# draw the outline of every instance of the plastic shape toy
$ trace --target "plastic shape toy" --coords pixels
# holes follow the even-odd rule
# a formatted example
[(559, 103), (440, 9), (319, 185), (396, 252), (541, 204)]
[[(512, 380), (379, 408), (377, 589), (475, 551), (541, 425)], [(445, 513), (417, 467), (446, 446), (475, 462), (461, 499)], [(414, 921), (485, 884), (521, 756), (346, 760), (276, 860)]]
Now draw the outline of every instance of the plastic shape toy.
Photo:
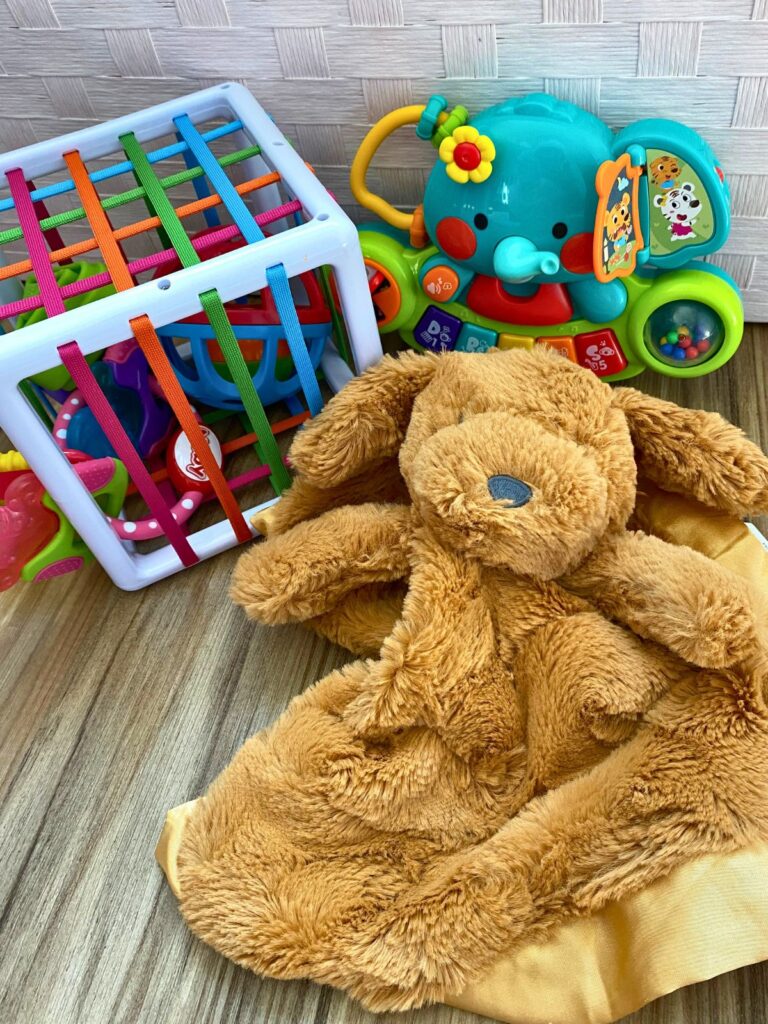
[[(22, 471), (2, 490), (3, 502), (0, 506), (0, 590), (7, 589), (19, 580), (41, 581), (75, 571), (92, 558), (91, 553), (33, 472)], [(91, 459), (82, 453), (64, 452), (78, 479), (107, 518), (118, 516), (126, 494), (129, 476), (120, 460), (109, 458)]]
[[(106, 266), (98, 261), (72, 260), (53, 269), (57, 287), (64, 289), (97, 276), (103, 276), (106, 272)], [(35, 375), (32, 379), (36, 384), (51, 391), (68, 390), (73, 386), (71, 378), (63, 366), (59, 366)], [(99, 287), (90, 287), (84, 291), (76, 293), (65, 300), (65, 308), (70, 309), (91, 302), (115, 293), (114, 285), (105, 284)], [(16, 318), (15, 330), (46, 319), (44, 307), (39, 305), (23, 312)], [(39, 288), (35, 274), (31, 274), (25, 279), (22, 294), (25, 299), (33, 298), (39, 295)], [(101, 353), (97, 351), (89, 355), (89, 363), (100, 357)]]
[(8, 485), (4, 493), (4, 502), (0, 507), (0, 590), (8, 589), (19, 579), (26, 563), (53, 538), (58, 529), (59, 522), (55, 514), (41, 505), (44, 489), (32, 473), (22, 473)]
[[(134, 590), (251, 538), (252, 514), (277, 500), (290, 478), (228, 313), (231, 303), (270, 288), (298, 385), (302, 411), (289, 419), (294, 425), (322, 406), (322, 395), (291, 292), (291, 280), (312, 270), (331, 267), (338, 291), (351, 358), (348, 366), (327, 337), (320, 361), (325, 379), (334, 390), (381, 356), (381, 346), (366, 289), (366, 276), (355, 227), (251, 95), (236, 83), (226, 83), (146, 110), (22, 149), (0, 158), (7, 189), (0, 196), (0, 211), (15, 211), (18, 226), (0, 230), (0, 246), (26, 246), (27, 258), (6, 256), (0, 274), (3, 301), (10, 285), (35, 274), (35, 286), (0, 304), (0, 318), (17, 328), (0, 337), (0, 426), (23, 456), (84, 550), (92, 552), (118, 586)], [(115, 396), (88, 363), (125, 340), (136, 342), (164, 400), (211, 483), (211, 494), (202, 498), (220, 506), (220, 521), (188, 533), (175, 517), (157, 468), (145, 463), (140, 436), (132, 439), (111, 401)], [(148, 552), (120, 539), (108, 520), (120, 517), (121, 508), (104, 509), (84, 485), (82, 471), (63, 458), (45, 411), (45, 392), (38, 401), (32, 382), (42, 380), (54, 391), (74, 385), (116, 455), (129, 480), (129, 493), (137, 492), (169, 543)], [(242, 404), (248, 446), (255, 450), (257, 465), (230, 479), (219, 465), (157, 332), (203, 312)], [(86, 276), (61, 269), (98, 249), (106, 269)], [(241, 508), (236, 491), (258, 479), (268, 485), (268, 495), (249, 508)], [(113, 228), (110, 211), (133, 202), (146, 205), (133, 222)], [(81, 205), (50, 215), (44, 205), (49, 198), (72, 192)], [(125, 244), (139, 236), (149, 236), (151, 255), (132, 258)], [(197, 199), (174, 206), (173, 189), (197, 182)], [(124, 190), (102, 197), (97, 187), (122, 175), (128, 178)], [(86, 223), (92, 237), (67, 241), (69, 224)], [(163, 169), (163, 162), (183, 154), (186, 168)], [(216, 247), (243, 238), (245, 245), (216, 254)], [(200, 235), (202, 216), (213, 230)], [(93, 290), (103, 288), (111, 292), (93, 300)], [(35, 322), (18, 320), (35, 312)], [(39, 177), (53, 180), (37, 188)], [(38, 377), (54, 369), (54, 379)], [(71, 306), (89, 292), (90, 300)]]
[[(197, 455), (183, 431), (177, 430), (173, 435), (165, 455), (168, 469), (168, 477), (181, 497), (170, 509), (171, 516), (180, 525), (184, 524), (199, 507), (204, 497), (212, 492), (211, 483)], [(75, 390), (62, 405), (54, 425), (54, 437), (61, 450), (71, 458), (73, 452), (86, 458), (103, 458), (112, 448), (86, 404), (80, 391)], [(112, 514), (105, 517), (118, 537), (129, 541), (150, 540), (163, 535), (159, 521), (150, 515), (137, 522)], [(135, 402), (126, 405), (120, 394), (124, 389), (116, 388), (117, 396), (111, 395), (112, 408), (121, 415), (124, 427), (132, 440), (145, 438), (150, 417), (136, 418), (148, 409), (156, 408), (155, 404), (137, 406)], [(137, 357), (138, 374), (145, 396), (151, 398), (149, 379), (141, 363), (142, 356), (131, 342), (127, 342), (122, 346), (114, 346), (107, 352), (119, 358), (118, 366), (125, 366)], [(147, 457), (157, 456), (166, 445), (174, 422), (164, 415), (159, 421), (162, 425), (162, 435), (154, 439), (146, 453)], [(223, 462), (221, 447), (213, 431), (201, 422), (199, 426), (221, 469)], [(96, 376), (104, 364), (96, 363), (93, 369)]]
[[(445, 98), (434, 95), (425, 106), (404, 107), (387, 115), (367, 134), (352, 165), (351, 186), (356, 199), (386, 222), (361, 226), (360, 238), (380, 332), (397, 331), (415, 349), (477, 351), (544, 344), (608, 379), (628, 378), (648, 367), (671, 376), (693, 377), (718, 369), (733, 355), (743, 336), (743, 311), (738, 287), (725, 272), (698, 259), (717, 250), (727, 238), (730, 218), (728, 188), (716, 157), (698, 133), (677, 122), (658, 119), (639, 120), (616, 134), (592, 114), (542, 93), (503, 102), (471, 118), (463, 106), (448, 112)], [(393, 131), (409, 123), (438, 150), (438, 159), (429, 176), (422, 205), (411, 213), (398, 210), (366, 188), (366, 172), (376, 150)]]
[[(166, 452), (166, 458), (168, 478), (181, 497), (171, 508), (171, 516), (180, 525), (186, 523), (200, 506), (205, 498), (213, 493), (212, 484), (201, 461), (183, 431), (177, 431), (173, 436)], [(162, 535), (162, 529), (158, 521), (150, 515), (139, 521), (108, 517), (109, 522), (118, 537), (124, 540), (135, 541), (152, 540)], [(200, 428), (219, 468), (223, 467), (223, 456), (221, 446), (214, 432), (202, 422)]]
[[(159, 454), (164, 449), (173, 426), (173, 419), (169, 407), (158, 394), (158, 386), (150, 374), (146, 360), (134, 341), (130, 340), (110, 347), (102, 359), (92, 365), (92, 371), (113, 408), (119, 415), (127, 434), (142, 457), (147, 459)], [(80, 390), (73, 390), (65, 399), (58, 411), (53, 428), (54, 438), (59, 448), (80, 450), (94, 457), (115, 456), (114, 449), (85, 402)]]
[[(252, 373), (253, 384), (264, 405), (284, 400), (294, 414), (299, 411), (298, 394), (301, 390), (301, 382), (292, 364), (284, 330), (270, 289), (266, 288), (242, 301), (226, 303), (225, 307), (236, 338)], [(239, 391), (227, 374), (225, 365), (205, 314), (200, 313), (163, 327), (158, 333), (182, 387), (191, 398), (217, 408), (239, 410), (243, 408)], [(331, 313), (314, 273), (305, 273), (294, 279), (301, 294), (296, 304), (296, 311), (312, 367), (317, 370), (332, 332)], [(240, 239), (211, 246), (210, 255), (218, 255), (240, 248), (243, 243)], [(178, 340), (187, 341), (189, 354), (183, 357), (177, 346)], [(195, 237), (202, 238), (211, 233), (209, 229)]]

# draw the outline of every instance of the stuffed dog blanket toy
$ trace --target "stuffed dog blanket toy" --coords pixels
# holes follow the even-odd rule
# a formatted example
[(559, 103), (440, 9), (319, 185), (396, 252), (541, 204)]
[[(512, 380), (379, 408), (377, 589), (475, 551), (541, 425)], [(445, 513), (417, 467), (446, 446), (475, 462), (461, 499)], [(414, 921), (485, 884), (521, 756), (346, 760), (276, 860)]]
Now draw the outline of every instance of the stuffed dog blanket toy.
[(389, 358), (348, 385), (295, 439), (290, 456), (299, 476), (286, 496), (259, 525), (269, 536), (239, 560), (232, 593), (253, 617), (271, 623), (302, 620), (358, 653), (376, 655), (334, 672), (296, 700), (274, 727), (250, 739), (204, 797), (188, 807), (171, 865), (184, 916), (197, 935), (239, 963), (278, 978), (306, 977), (345, 988), (372, 1009), (403, 1009), (460, 991), (505, 952), (546, 937), (566, 919), (591, 914), (650, 885), (701, 854), (729, 853), (768, 839), (768, 663), (764, 591), (700, 552), (641, 531), (637, 477), (734, 517), (768, 510), (768, 460), (740, 431), (714, 414), (689, 411), (627, 389), (614, 389), (553, 353), (514, 351)]

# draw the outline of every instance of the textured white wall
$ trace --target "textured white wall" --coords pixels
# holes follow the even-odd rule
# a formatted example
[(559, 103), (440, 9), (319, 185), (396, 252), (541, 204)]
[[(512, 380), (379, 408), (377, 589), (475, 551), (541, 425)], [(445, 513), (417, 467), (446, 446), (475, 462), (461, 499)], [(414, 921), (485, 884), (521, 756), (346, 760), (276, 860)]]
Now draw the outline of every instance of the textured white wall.
[[(421, 101), (436, 90), (474, 110), (513, 94), (544, 89), (588, 107), (616, 128), (642, 115), (677, 117), (702, 131), (722, 160), (733, 192), (734, 225), (727, 247), (716, 259), (745, 289), (748, 317), (768, 321), (768, 0), (361, 0), (0, 0), (0, 147), (5, 150), (120, 114), (228, 77), (242, 80), (272, 113), (326, 183), (357, 217), (348, 191), (347, 168), (367, 125), (392, 106)], [(390, 199), (411, 207), (418, 201), (433, 150), (407, 134), (387, 146), (371, 179)]]

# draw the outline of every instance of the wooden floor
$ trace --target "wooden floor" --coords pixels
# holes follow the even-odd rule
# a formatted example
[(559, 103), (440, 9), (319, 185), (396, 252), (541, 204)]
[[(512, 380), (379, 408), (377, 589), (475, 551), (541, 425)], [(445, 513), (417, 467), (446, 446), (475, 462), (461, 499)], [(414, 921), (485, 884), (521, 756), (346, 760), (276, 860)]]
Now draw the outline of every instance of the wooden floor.
[[(342, 1024), (376, 1021), (339, 993), (309, 984), (266, 981), (233, 966), (190, 936), (152, 854), (167, 809), (199, 794), (250, 734), (273, 720), (296, 693), (345, 660), (345, 653), (298, 628), (269, 629), (253, 627), (227, 599), (227, 588), (237, 553), (231, 552), (135, 595), (118, 592), (96, 566), (44, 585), (20, 585), (0, 597), (0, 801), (0, 1023), (5, 1024), (259, 1024)], [(736, 358), (716, 375), (680, 384), (647, 374), (639, 386), (687, 405), (720, 410), (768, 450), (768, 328), (750, 330)], [(768, 966), (762, 964), (672, 995), (627, 1018), (634, 1024), (762, 1024), (768, 1021)], [(443, 1006), (382, 1018), (390, 1024), (469, 1024), (480, 1019)]]

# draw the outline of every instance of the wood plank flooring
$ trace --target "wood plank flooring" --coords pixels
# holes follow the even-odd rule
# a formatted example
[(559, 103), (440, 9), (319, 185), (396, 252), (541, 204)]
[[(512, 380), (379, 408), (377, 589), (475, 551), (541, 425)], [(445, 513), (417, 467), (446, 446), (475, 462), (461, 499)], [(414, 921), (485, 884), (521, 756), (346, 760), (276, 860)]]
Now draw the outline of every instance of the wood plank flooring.
[[(21, 585), (0, 596), (0, 1020), (3, 1024), (367, 1024), (479, 1024), (481, 1018), (440, 1006), (376, 1019), (339, 993), (310, 984), (267, 981), (233, 966), (191, 937), (152, 855), (167, 809), (200, 793), (250, 734), (272, 721), (295, 695), (349, 656), (299, 628), (264, 629), (251, 625), (227, 599), (228, 582), (237, 554), (231, 552), (135, 595), (118, 592), (96, 566), (41, 586)], [(691, 406), (718, 409), (768, 450), (768, 328), (751, 328), (735, 360), (715, 375), (682, 384), (647, 374), (636, 382), (643, 389)], [(768, 1021), (768, 964), (748, 968), (666, 997), (627, 1019), (632, 1024), (763, 1024)]]

